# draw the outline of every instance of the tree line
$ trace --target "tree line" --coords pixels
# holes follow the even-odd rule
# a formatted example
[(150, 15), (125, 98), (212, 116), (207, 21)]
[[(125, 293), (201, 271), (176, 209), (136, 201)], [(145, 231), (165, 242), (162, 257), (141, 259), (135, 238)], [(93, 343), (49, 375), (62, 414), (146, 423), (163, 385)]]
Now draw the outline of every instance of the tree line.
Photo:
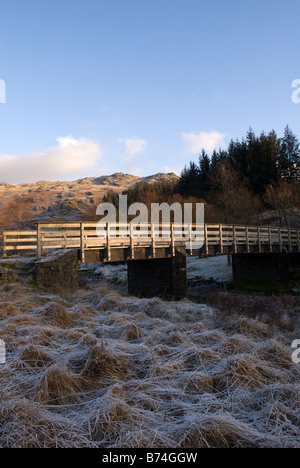
[[(215, 149), (210, 156), (203, 149), (197, 161), (191, 161), (183, 170), (177, 182), (159, 182), (155, 184), (139, 184), (123, 193), (127, 194), (129, 204), (139, 201), (148, 204), (158, 202), (175, 202), (202, 201), (205, 205), (206, 218), (207, 222), (263, 224), (265, 220), (262, 214), (268, 210), (272, 212), (273, 220), (282, 226), (291, 227), (300, 221), (297, 209), (300, 205), (300, 144), (298, 139), (287, 124), (283, 137), (278, 137), (274, 129), (267, 134), (263, 131), (258, 137), (251, 128), (242, 140), (231, 140), (226, 150), (222, 149)], [(108, 193), (104, 200), (114, 203), (117, 207), (119, 197), (114, 193)]]
[(268, 135), (263, 132), (257, 137), (250, 127), (245, 139), (240, 140), (231, 140), (226, 150), (214, 150), (210, 159), (203, 149), (198, 162), (190, 162), (189, 167), (185, 167), (181, 175), (178, 187), (179, 193), (185, 196), (196, 196), (202, 198), (207, 198), (209, 193), (214, 189), (218, 178), (223, 169), (234, 172), (238, 181), (246, 186), (254, 195), (263, 196), (269, 186), (284, 181), (292, 184), (300, 182), (300, 143), (290, 128), (286, 126), (283, 137), (279, 138), (273, 129)]

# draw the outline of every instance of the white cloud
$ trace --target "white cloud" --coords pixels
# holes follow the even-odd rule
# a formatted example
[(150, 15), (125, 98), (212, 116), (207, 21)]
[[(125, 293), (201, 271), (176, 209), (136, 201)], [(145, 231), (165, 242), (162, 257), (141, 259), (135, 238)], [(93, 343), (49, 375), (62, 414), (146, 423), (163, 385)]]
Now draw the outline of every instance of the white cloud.
[(125, 144), (125, 152), (130, 156), (134, 156), (142, 152), (148, 143), (147, 140), (142, 139), (134, 137), (133, 138), (121, 139), (120, 138), (120, 142)]
[(134, 175), (142, 176), (143, 171), (140, 167), (141, 160), (143, 152), (149, 141), (135, 137), (131, 137), (133, 138), (120, 139), (119, 142), (125, 144), (125, 154), (122, 158), (125, 164), (124, 171)]
[(21, 155), (0, 155), (0, 180), (12, 183), (18, 183), (35, 182), (41, 180), (46, 180), (53, 181), (66, 179), (73, 179), (90, 175), (98, 174), (100, 161), (102, 156), (102, 152), (100, 147), (96, 142), (83, 138), (76, 139), (71, 136), (57, 138), (57, 147), (48, 148), (41, 152), (37, 153), (29, 153)]
[(226, 135), (222, 133), (215, 131), (209, 132), (202, 132), (198, 133), (194, 132), (188, 133), (181, 133), (181, 136), (184, 142), (185, 147), (185, 151), (189, 153), (200, 153), (202, 149), (206, 150), (207, 152), (211, 152), (215, 149), (225, 146), (224, 139)]

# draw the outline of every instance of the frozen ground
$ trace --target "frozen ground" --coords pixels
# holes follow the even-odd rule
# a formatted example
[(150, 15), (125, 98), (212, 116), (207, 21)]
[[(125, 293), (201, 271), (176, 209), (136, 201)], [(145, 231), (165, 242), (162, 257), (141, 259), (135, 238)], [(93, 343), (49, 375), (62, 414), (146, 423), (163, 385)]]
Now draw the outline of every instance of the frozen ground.
[[(232, 267), (228, 263), (227, 256), (218, 256), (216, 257), (203, 258), (193, 257), (187, 257), (187, 277), (191, 280), (211, 280), (217, 282), (232, 282)], [(118, 284), (125, 284), (127, 280), (127, 268), (126, 264), (113, 265), (107, 264), (96, 264), (87, 264), (79, 266), (81, 271), (91, 275), (90, 280), (94, 274), (97, 279), (101, 278), (104, 280)], [(11, 257), (13, 258), (2, 259), (0, 262), (3, 266), (24, 265), (32, 264), (34, 258), (30, 257)]]
[[(127, 265), (81, 265), (82, 286), (76, 293), (69, 295), (50, 294), (39, 290), (26, 280), (0, 285), (0, 338), (6, 343), (6, 364), (0, 364), (0, 447), (76, 447), (119, 448), (300, 447), (300, 366), (293, 363), (291, 343), (299, 337), (299, 308), (292, 297), (269, 297), (236, 295), (222, 290), (223, 282), (231, 282), (231, 268), (227, 263), (227, 256), (207, 259), (188, 258), (188, 279), (196, 293), (203, 286), (220, 287), (213, 295), (214, 304), (207, 305), (186, 299), (178, 302), (166, 302), (158, 298), (144, 299), (127, 296)], [(14, 265), (12, 259), (6, 264)]]
[[(207, 300), (207, 296), (218, 291), (226, 289), (232, 282), (232, 267), (228, 263), (227, 256), (219, 256), (217, 257), (202, 258), (194, 257), (187, 257), (188, 298), (196, 302), (200, 303)], [(88, 264), (80, 265), (80, 284), (82, 287), (93, 284), (95, 286), (102, 284), (125, 295), (128, 293), (127, 278), (127, 264), (105, 264), (97, 263), (95, 264)], [(29, 271), (32, 266), (32, 258), (25, 258), (18, 257), (0, 261), (0, 265), (5, 266), (9, 268), (13, 267), (21, 273)]]
[(84, 286), (85, 284), (89, 285), (105, 285), (123, 294), (127, 294), (128, 290), (127, 281), (127, 264), (121, 264), (117, 265), (111, 264), (98, 263), (96, 264), (90, 264), (80, 265), (79, 272), (79, 276), (81, 285)]
[[(175, 302), (165, 302), (159, 299), (140, 299), (126, 296), (105, 286), (93, 283), (70, 296), (50, 295), (25, 283), (0, 285), (0, 338), (6, 342), (7, 362), (0, 365), (0, 447), (76, 447), (119, 448), (300, 447), (299, 389), (300, 367), (292, 363), (291, 343), (298, 337), (298, 329), (292, 313), (294, 305), (287, 299), (233, 298), (226, 293), (219, 297), (223, 311), (186, 300)], [(125, 278), (125, 271), (121, 268), (102, 267), (98, 273), (113, 280)], [(255, 317), (260, 310), (260, 318)]]
[(209, 258), (187, 257), (187, 274), (188, 280), (209, 280), (214, 281), (220, 283), (232, 282), (232, 266), (228, 264), (228, 260), (227, 256), (207, 257)]
[[(214, 289), (219, 289), (224, 284), (232, 283), (232, 266), (228, 264), (227, 256), (220, 256), (218, 257), (203, 258), (193, 257), (187, 257), (187, 271), (188, 287), (190, 295), (195, 299), (199, 294), (202, 298), (204, 292)], [(127, 290), (127, 264), (116, 265), (106, 264), (88, 264), (80, 266), (80, 274), (81, 278), (89, 283), (92, 282), (98, 284), (102, 282), (119, 291), (126, 294)]]

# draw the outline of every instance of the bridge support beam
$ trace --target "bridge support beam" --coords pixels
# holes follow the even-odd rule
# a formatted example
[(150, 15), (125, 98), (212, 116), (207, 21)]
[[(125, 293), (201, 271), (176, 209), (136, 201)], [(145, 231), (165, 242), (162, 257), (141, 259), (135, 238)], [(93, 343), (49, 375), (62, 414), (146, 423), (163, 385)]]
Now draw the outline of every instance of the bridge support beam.
[[(232, 260), (233, 280), (234, 288), (243, 290), (270, 293), (284, 292), (289, 290), (291, 257), (296, 254), (288, 254), (279, 252), (281, 253), (259, 253), (237, 254), (232, 254)], [(298, 263), (300, 258), (298, 257)]]
[(186, 254), (185, 247), (175, 247), (175, 256), (168, 258), (159, 258), (144, 260), (134, 260), (128, 261), (128, 290), (129, 294), (139, 297), (161, 297), (167, 300), (179, 300), (187, 296)]
[(289, 270), (290, 280), (294, 281), (299, 283), (300, 279), (300, 252), (291, 252), (293, 253), (288, 253), (289, 266)]

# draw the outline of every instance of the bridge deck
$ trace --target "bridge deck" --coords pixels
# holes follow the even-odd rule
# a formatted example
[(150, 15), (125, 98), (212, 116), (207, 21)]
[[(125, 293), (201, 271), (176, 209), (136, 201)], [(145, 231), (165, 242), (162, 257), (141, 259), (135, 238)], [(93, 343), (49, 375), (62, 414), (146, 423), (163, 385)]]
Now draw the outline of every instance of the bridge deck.
[[(101, 229), (97, 230), (98, 223), (37, 223), (36, 230), (28, 231), (2, 231), (3, 251), (3, 257), (22, 252), (30, 253), (38, 258), (51, 250), (76, 248), (80, 250), (82, 263), (86, 261), (86, 256), (93, 251), (101, 252), (100, 261), (112, 261), (116, 259), (132, 260), (138, 258), (154, 258), (174, 255), (176, 246), (186, 244), (187, 254), (218, 255), (242, 252), (300, 252), (300, 230), (258, 226), (224, 225), (176, 225), (148, 224), (137, 227), (130, 224), (114, 224), (102, 225)], [(121, 253), (116, 255), (117, 250)]]

